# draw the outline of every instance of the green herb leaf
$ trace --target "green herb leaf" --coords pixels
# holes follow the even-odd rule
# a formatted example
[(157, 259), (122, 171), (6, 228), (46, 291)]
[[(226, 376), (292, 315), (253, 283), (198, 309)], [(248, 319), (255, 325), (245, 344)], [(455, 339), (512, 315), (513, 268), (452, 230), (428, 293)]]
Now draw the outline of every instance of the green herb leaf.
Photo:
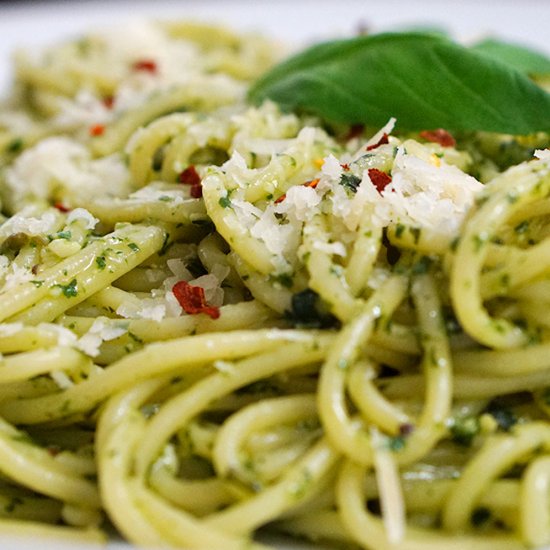
[(24, 146), (24, 142), (22, 138), (15, 138), (7, 144), (5, 148), (6, 152), (13, 154), (19, 153), (22, 150)]
[(342, 173), (339, 183), (347, 189), (354, 193), (356, 193), (359, 186), (361, 182), (361, 178), (352, 174)]
[(497, 39), (490, 38), (473, 45), (472, 49), (487, 55), (492, 58), (507, 64), (515, 69), (528, 75), (536, 76), (550, 75), (550, 58), (538, 52), (521, 45), (504, 42)]
[(286, 317), (293, 325), (298, 327), (319, 328), (329, 328), (333, 327), (337, 324), (337, 320), (327, 311), (318, 294), (314, 291), (310, 289), (305, 290), (292, 295), (291, 310), (284, 313)]
[(473, 415), (461, 418), (455, 418), (451, 427), (451, 433), (453, 441), (463, 446), (469, 446), (472, 444), (473, 440), (480, 432), (480, 428), (479, 419)]
[(391, 116), (396, 117), (400, 127), (415, 130), (442, 128), (457, 131), (480, 130), (513, 134), (525, 134), (550, 130), (550, 95), (519, 71), (502, 62), (432, 34), (406, 33), (397, 34), (388, 33), (330, 42), (316, 45), (278, 65), (256, 82), (249, 92), (249, 99), (257, 104), (269, 97), (287, 110), (300, 109), (336, 122), (384, 125)]
[(66, 285), (59, 284), (54, 286), (61, 288), (63, 295), (68, 298), (76, 297), (78, 294), (77, 280), (73, 279)]
[(61, 231), (52, 236), (55, 239), (62, 239), (69, 240), (72, 238), (72, 234), (71, 231)]
[(488, 508), (482, 507), (478, 507), (472, 512), (471, 517), (471, 524), (475, 527), (480, 527), (486, 524), (491, 518), (491, 512)]
[(229, 198), (230, 197), (224, 196), (226, 197), (221, 197), (218, 202), (221, 207), (223, 208), (227, 208), (231, 206), (231, 202)]

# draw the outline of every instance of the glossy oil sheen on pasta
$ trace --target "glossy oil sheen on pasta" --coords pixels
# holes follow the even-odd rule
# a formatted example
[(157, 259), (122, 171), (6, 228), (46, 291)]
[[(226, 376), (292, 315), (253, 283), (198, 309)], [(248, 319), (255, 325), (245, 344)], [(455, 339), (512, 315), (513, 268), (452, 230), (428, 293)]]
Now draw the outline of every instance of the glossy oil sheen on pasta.
[(222, 549), (266, 548), (255, 536), (260, 527), (300, 537), (375, 550), (518, 549), (550, 543), (550, 315), (550, 240), (550, 160), (547, 135), (516, 138), (483, 134), (458, 135), (456, 147), (445, 133), (398, 134), (392, 120), (380, 129), (331, 127), (313, 118), (282, 113), (270, 102), (254, 108), (245, 102), (247, 87), (272, 64), (278, 48), (261, 39), (188, 23), (139, 25), (54, 46), (43, 52), (17, 53), (13, 90), (0, 109), (0, 185), (3, 216), (0, 238), (0, 532), (99, 540), (113, 527), (129, 542), (140, 546)]

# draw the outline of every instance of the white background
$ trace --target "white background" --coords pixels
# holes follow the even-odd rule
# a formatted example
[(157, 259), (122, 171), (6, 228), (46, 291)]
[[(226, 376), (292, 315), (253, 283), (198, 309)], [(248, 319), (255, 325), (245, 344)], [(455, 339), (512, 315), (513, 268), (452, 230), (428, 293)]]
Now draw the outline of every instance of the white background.
[(86, 29), (110, 26), (139, 16), (193, 18), (211, 22), (220, 21), (239, 29), (264, 31), (273, 36), (300, 44), (313, 39), (350, 34), (362, 24), (375, 31), (414, 25), (439, 25), (451, 31), (460, 39), (469, 40), (488, 34), (496, 34), (550, 51), (550, 1), (546, 0), (281, 0), (160, 0), (156, 1), (129, 0), (0, 3), (0, 83), (5, 83), (8, 76), (8, 58), (15, 46), (31, 47), (49, 43), (62, 37), (76, 34)]

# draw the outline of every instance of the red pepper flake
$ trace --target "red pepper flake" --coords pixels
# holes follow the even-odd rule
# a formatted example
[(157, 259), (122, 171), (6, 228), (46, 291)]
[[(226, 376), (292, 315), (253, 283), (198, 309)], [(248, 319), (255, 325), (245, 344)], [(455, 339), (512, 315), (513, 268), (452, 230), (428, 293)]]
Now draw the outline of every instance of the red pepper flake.
[(303, 184), (305, 187), (309, 187), (315, 189), (320, 181), (319, 178), (317, 178), (306, 182)]
[(453, 147), (456, 145), (456, 141), (452, 135), (447, 131), (443, 129), (437, 129), (433, 130), (429, 130), (421, 131), (419, 135), (421, 138), (427, 141), (440, 144), (443, 147)]
[(196, 185), (192, 185), (190, 188), (190, 196), (193, 198), (201, 198), (203, 195), (202, 190), (202, 186), (203, 185), (200, 184)]
[(364, 125), (362, 124), (356, 124), (351, 126), (346, 136), (345, 135), (345, 140), (348, 141), (354, 138), (358, 137), (363, 133), (364, 129)]
[(385, 188), (392, 180), (391, 176), (380, 170), (375, 168), (370, 168), (368, 171), (369, 178), (380, 194)]
[(186, 184), (191, 186), (190, 191), (191, 197), (196, 198), (202, 198), (202, 191), (201, 178), (196, 169), (194, 165), (191, 165), (178, 175), (178, 179), (180, 183)]
[(114, 100), (115, 100), (114, 96), (110, 95), (109, 96), (105, 96), (102, 101), (102, 102), (107, 109), (112, 109), (114, 104)]
[(105, 126), (102, 124), (94, 124), (96, 125), (92, 125), (89, 129), (89, 134), (94, 137), (97, 137), (103, 135), (105, 131)]
[(406, 423), (405, 424), (401, 424), (399, 427), (399, 432), (401, 436), (409, 436), (414, 431), (414, 427), (412, 424)]
[(210, 306), (206, 303), (204, 292), (202, 287), (192, 285), (185, 281), (180, 281), (173, 286), (172, 291), (181, 306), (187, 314), (193, 314), (204, 313), (208, 315), (213, 319), (216, 319), (220, 317), (220, 311), (218, 307)]
[(387, 133), (384, 133), (380, 139), (375, 143), (368, 146), (366, 148), (367, 152), (377, 148), (381, 145), (389, 143), (389, 137)]
[(350, 167), (348, 163), (343, 163), (345, 164), (340, 164), (341, 168), (345, 171), (349, 171)]
[(189, 165), (184, 171), (179, 174), (178, 179), (180, 183), (188, 184), (193, 186), (201, 184), (201, 179), (194, 165)]
[(158, 72), (158, 68), (157, 64), (154, 60), (148, 59), (143, 59), (135, 62), (132, 67), (135, 71), (139, 71), (148, 72), (152, 74), (156, 74)]
[(46, 448), (46, 449), (48, 453), (51, 457), (54, 457), (61, 453), (62, 450), (61, 447), (60, 447), (56, 445), (48, 445)]
[(70, 211), (71, 209), (60, 202), (56, 202), (53, 206), (58, 210), (61, 212), (66, 213)]
[(286, 199), (286, 193), (278, 197), (274, 202), (274, 204), (278, 204), (282, 202)]

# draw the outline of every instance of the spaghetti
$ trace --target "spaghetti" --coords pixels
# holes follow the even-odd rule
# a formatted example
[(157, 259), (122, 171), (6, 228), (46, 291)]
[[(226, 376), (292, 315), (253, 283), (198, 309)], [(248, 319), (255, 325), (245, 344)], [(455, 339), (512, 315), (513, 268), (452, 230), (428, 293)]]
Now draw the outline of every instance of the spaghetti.
[[(248, 85), (272, 63), (272, 47), (262, 39), (189, 23), (154, 24), (94, 35), (53, 47), (37, 58), (18, 53), (14, 89), (0, 111), (0, 178), (4, 217), (0, 235), (0, 533), (39, 533), (101, 541), (112, 526), (127, 540), (139, 546), (233, 549), (266, 547), (255, 535), (260, 529), (374, 549), (520, 549), (550, 543), (548, 482), (550, 478), (549, 277), (548, 247), (550, 176), (548, 137), (452, 136), (442, 132), (405, 135), (393, 132), (393, 119), (382, 130), (332, 127), (305, 116), (281, 113), (272, 102), (251, 108), (244, 99)], [(527, 157), (538, 148), (533, 159), (506, 168), (492, 151), (499, 140)]]

